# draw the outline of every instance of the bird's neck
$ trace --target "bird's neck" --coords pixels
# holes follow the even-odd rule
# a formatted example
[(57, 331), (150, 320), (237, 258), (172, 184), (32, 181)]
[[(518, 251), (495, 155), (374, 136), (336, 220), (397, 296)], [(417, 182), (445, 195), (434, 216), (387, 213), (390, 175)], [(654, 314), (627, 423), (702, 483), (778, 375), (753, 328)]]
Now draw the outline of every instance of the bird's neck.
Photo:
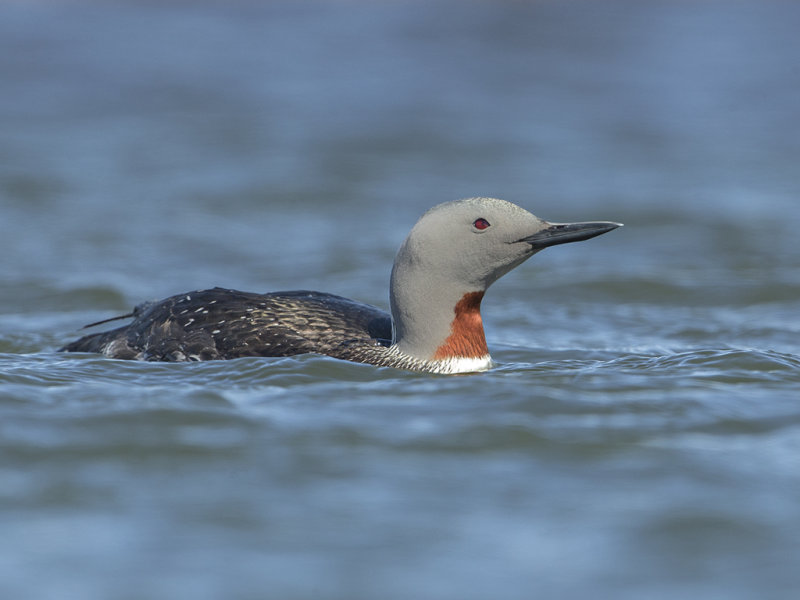
[(430, 282), (396, 268), (393, 272), (391, 286), (391, 304), (394, 327), (394, 343), (401, 353), (426, 361), (457, 363), (473, 366), (462, 370), (482, 370), (474, 367), (482, 365), (485, 369), (490, 362), (480, 311), (484, 290), (466, 290), (445, 281)]
[(480, 311), (480, 306), (484, 291), (466, 292), (455, 305), (453, 311), (454, 315), (450, 325), (450, 334), (437, 348), (433, 356), (433, 360), (444, 360), (456, 358), (464, 358), (475, 359), (485, 357), (489, 355), (486, 343)]

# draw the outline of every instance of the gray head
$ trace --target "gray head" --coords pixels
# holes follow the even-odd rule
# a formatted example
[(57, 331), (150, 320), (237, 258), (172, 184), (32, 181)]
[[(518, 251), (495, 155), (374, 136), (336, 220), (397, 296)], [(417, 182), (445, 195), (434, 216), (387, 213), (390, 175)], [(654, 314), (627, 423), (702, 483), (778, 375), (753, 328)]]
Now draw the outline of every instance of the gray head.
[(441, 204), (427, 211), (414, 226), (398, 252), (392, 272), (390, 299), (395, 326), (395, 340), (402, 351), (427, 360), (434, 356), (444, 340), (453, 332), (455, 306), (468, 294), (477, 299), (478, 307), (483, 292), (495, 281), (545, 247), (594, 237), (618, 227), (617, 223), (603, 222), (560, 224), (550, 223), (507, 201), (491, 198), (472, 198)]

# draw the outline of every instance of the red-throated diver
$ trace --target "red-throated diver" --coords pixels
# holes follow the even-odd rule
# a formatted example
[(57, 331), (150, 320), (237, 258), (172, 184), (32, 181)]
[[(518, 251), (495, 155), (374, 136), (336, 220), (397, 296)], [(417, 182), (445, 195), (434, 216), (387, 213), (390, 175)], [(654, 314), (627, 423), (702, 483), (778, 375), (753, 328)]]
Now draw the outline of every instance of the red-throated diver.
[(309, 291), (296, 291), (259, 294), (219, 288), (176, 295), (161, 301), (141, 304), (124, 318), (133, 317), (131, 324), (109, 331), (88, 335), (61, 349), (73, 352), (97, 352), (112, 358), (154, 361), (195, 361), (253, 356), (287, 356), (312, 352), (355, 362), (433, 373), (459, 373), (485, 370), (492, 366), (479, 309), (485, 291), (492, 283), (545, 247), (589, 239), (621, 226), (614, 222), (550, 223), (509, 202), (491, 198), (472, 198), (437, 205), (419, 219), (398, 251), (391, 274), (390, 291), (391, 316), (378, 308), (334, 295)]

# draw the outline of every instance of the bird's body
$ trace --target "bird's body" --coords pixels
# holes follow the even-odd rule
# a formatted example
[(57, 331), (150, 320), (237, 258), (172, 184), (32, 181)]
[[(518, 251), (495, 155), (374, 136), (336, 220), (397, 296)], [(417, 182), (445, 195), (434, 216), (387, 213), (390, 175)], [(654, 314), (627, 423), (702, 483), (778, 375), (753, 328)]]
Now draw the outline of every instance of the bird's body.
[(191, 292), (140, 305), (128, 316), (134, 319), (128, 325), (109, 331), (88, 335), (61, 349), (73, 352), (97, 352), (113, 358), (159, 361), (191, 361), (238, 358), (248, 356), (288, 356), (312, 352), (346, 360), (424, 372), (453, 373), (486, 370), (491, 364), (480, 315), (480, 304), (488, 285), (545, 246), (593, 237), (619, 226), (615, 223), (587, 223), (563, 225), (547, 223), (509, 202), (487, 198), (475, 198), (438, 205), (423, 215), (400, 248), (392, 271), (390, 295), (392, 315), (375, 307), (327, 293), (299, 291), (258, 294), (220, 288)]

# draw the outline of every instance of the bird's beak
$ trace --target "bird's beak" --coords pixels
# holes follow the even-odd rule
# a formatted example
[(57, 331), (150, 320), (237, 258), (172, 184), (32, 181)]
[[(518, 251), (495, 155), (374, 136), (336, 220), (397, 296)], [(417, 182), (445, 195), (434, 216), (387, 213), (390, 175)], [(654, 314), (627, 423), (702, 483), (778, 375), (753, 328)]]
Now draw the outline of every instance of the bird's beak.
[(590, 239), (622, 226), (622, 223), (608, 222), (579, 222), (577, 223), (548, 223), (545, 228), (532, 235), (518, 240), (529, 243), (533, 249), (538, 250), (551, 246)]

